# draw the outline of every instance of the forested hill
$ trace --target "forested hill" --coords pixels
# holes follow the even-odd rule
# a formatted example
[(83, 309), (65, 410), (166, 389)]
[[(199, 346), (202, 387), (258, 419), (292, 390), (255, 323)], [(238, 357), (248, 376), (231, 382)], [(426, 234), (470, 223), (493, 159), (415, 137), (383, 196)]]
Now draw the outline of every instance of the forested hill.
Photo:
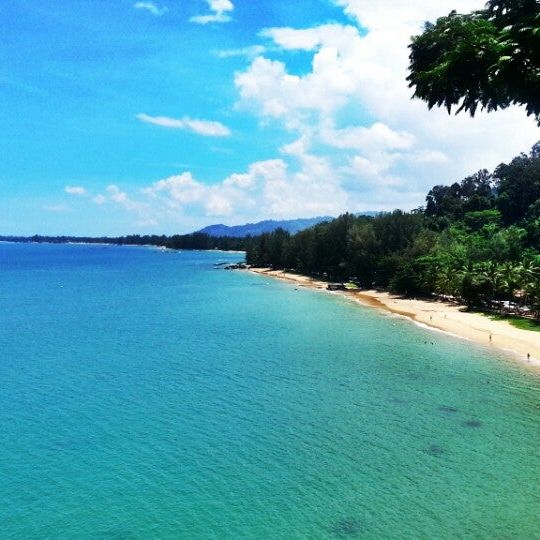
[(247, 263), (258, 266), (293, 269), (303, 274), (321, 276), (331, 280), (353, 279), (366, 288), (373, 286), (411, 295), (429, 295), (433, 293), (457, 297), (470, 305), (484, 305), (499, 301), (511, 301), (532, 307), (540, 316), (540, 143), (536, 143), (528, 155), (522, 154), (508, 163), (501, 164), (492, 172), (482, 170), (450, 186), (435, 185), (426, 196), (426, 205), (412, 212), (395, 211), (372, 218), (347, 214), (294, 235), (281, 230), (254, 238), (247, 250)]
[(262, 221), (255, 223), (249, 223), (244, 225), (228, 226), (221, 224), (207, 226), (197, 232), (208, 234), (212, 236), (242, 237), (253, 236), (257, 236), (265, 233), (272, 232), (280, 228), (290, 233), (295, 233), (325, 221), (331, 221), (334, 217), (325, 216), (319, 217), (302, 219), (282, 220), (281, 221), (269, 220)]

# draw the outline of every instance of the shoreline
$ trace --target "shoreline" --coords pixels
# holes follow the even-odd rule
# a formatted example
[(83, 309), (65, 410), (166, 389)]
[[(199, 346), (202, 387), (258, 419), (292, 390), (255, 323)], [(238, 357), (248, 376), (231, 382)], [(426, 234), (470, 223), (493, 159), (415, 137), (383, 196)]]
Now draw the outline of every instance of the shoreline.
[(163, 251), (167, 250), (172, 252), (189, 251), (215, 252), (222, 253), (240, 255), (245, 255), (246, 252), (242, 250), (205, 249), (172, 248), (155, 244), (137, 244), (113, 242), (77, 242), (69, 241), (63, 242), (41, 241), (27, 241), (5, 240), (0, 240), (0, 244), (19, 244), (38, 245), (42, 244), (51, 245), (74, 245), (95, 246), (134, 247), (149, 248)]
[[(421, 300), (404, 298), (387, 292), (380, 292), (373, 290), (362, 290), (358, 291), (331, 291), (361, 304), (407, 318), (426, 329), (440, 331), (458, 338), (469, 340), (505, 353), (523, 365), (540, 370), (540, 333), (516, 328), (507, 321), (492, 320), (479, 313), (462, 311), (464, 306), (433, 300)], [(286, 281), (305, 288), (327, 291), (327, 283), (298, 274), (266, 268), (251, 268), (247, 270), (256, 274)]]

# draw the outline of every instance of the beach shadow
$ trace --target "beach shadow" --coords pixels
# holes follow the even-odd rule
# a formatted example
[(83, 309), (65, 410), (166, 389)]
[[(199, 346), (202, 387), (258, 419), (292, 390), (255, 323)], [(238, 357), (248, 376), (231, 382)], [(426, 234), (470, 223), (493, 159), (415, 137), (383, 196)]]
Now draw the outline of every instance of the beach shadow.
[(335, 536), (342, 538), (352, 537), (356, 537), (363, 532), (363, 527), (361, 523), (354, 518), (345, 518), (336, 522), (329, 528), (329, 532)]
[(481, 421), (474, 419), (470, 420), (463, 421), (461, 425), (465, 427), (472, 428), (478, 428), (482, 426), (483, 425)]
[(442, 405), (438, 407), (438, 410), (445, 413), (457, 413), (458, 411), (458, 409), (454, 407), (443, 405)]

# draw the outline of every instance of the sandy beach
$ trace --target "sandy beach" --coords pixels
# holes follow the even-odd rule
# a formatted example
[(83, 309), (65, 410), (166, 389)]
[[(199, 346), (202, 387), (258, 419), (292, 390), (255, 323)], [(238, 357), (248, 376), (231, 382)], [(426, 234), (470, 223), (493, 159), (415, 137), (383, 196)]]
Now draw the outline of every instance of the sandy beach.
[[(380, 292), (373, 290), (363, 290), (361, 291), (338, 291), (338, 293), (366, 305), (391, 312), (395, 314), (407, 317), (420, 324), (509, 353), (514, 358), (536, 369), (540, 369), (540, 333), (516, 328), (507, 321), (492, 320), (484, 315), (465, 311), (463, 306), (437, 301), (430, 301), (404, 298), (385, 292)], [(253, 268), (249, 271), (271, 277), (292, 282), (300, 286), (315, 289), (326, 290), (327, 283), (315, 280), (305, 276), (266, 268)]]

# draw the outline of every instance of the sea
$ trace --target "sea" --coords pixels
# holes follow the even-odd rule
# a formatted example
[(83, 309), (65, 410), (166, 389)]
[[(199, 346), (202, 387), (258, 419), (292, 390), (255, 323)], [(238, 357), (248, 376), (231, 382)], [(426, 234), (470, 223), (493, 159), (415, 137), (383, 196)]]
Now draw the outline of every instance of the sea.
[(411, 321), (361, 306), (338, 295), (308, 289), (241, 271), (226, 271), (215, 264), (241, 260), (244, 255), (219, 252), (165, 251), (144, 247), (2, 243), (0, 247), (0, 539), (349, 539), (540, 539), (540, 373), (492, 349), (414, 325)]

